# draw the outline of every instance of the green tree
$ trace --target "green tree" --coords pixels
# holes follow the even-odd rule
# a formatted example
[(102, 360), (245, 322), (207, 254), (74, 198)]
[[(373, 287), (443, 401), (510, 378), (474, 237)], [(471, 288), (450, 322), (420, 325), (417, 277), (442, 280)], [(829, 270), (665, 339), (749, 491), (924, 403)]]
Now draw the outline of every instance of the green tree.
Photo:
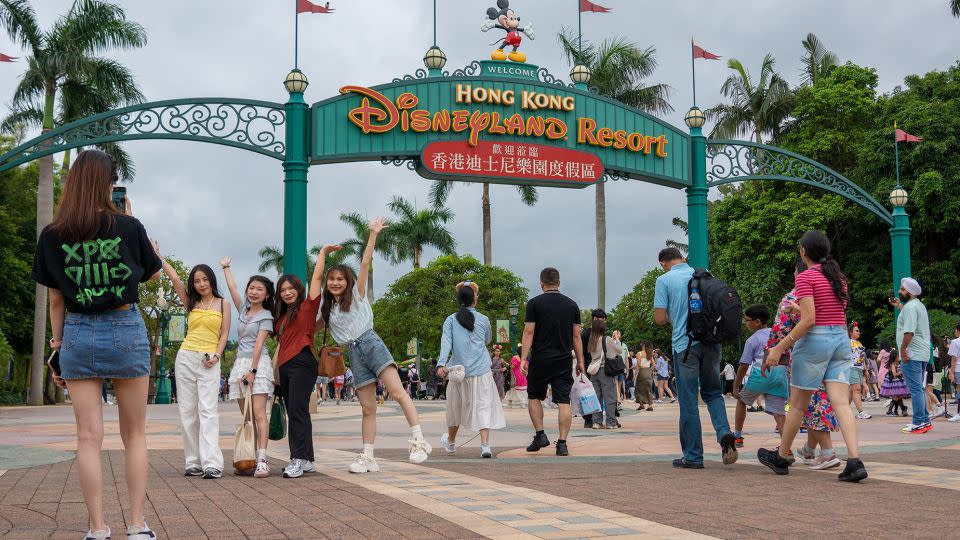
[[(155, 378), (159, 356), (157, 352), (160, 348), (162, 331), (161, 316), (165, 309), (171, 314), (185, 315), (186, 311), (175, 292), (169, 279), (165, 274), (161, 273), (160, 278), (139, 285), (138, 302), (137, 306), (145, 323), (151, 355), (149, 396), (154, 396), (156, 391)], [(176, 271), (182, 282), (186, 283), (188, 278), (189, 270), (181, 260), (168, 256), (167, 260)], [(168, 370), (172, 368), (172, 361), (166, 364)], [(172, 352), (174, 347), (166, 347)]]
[(960, 0), (949, 0), (949, 5), (951, 12), (954, 17), (960, 18)]
[(759, 79), (754, 80), (739, 60), (730, 58), (727, 65), (733, 72), (722, 85), (721, 92), (731, 103), (722, 103), (707, 110), (706, 116), (717, 122), (709, 135), (713, 138), (733, 138), (750, 134), (757, 144), (763, 142), (762, 135), (767, 134), (776, 137), (780, 132), (783, 122), (790, 116), (794, 102), (794, 96), (787, 82), (775, 70), (775, 58), (768, 52), (762, 60)]
[[(93, 0), (76, 0), (69, 12), (56, 20), (47, 31), (41, 30), (35, 11), (27, 0), (0, 0), (0, 23), (13, 41), (25, 49), (28, 69), (15, 90), (13, 100), (14, 107), (26, 107), (43, 100), (42, 134), (53, 130), (57, 96), (58, 92), (66, 81), (118, 79), (120, 63), (97, 56), (109, 48), (126, 49), (143, 46), (146, 41), (145, 30), (139, 25), (127, 20), (123, 9), (112, 3)], [(44, 287), (37, 285), (35, 289), (34, 326), (30, 403), (34, 405), (42, 404), (42, 374), (46, 340), (46, 313), (47, 293)], [(39, 179), (37, 201), (37, 232), (51, 222), (53, 207), (53, 175), (52, 156), (46, 156), (39, 159)], [(97, 84), (98, 88), (107, 88), (106, 84)]]
[[(688, 243), (676, 241), (672, 239), (668, 239), (665, 243), (665, 247), (674, 247), (681, 251), (682, 254), (687, 255), (689, 250), (689, 245)], [(687, 221), (675, 216), (671, 222), (673, 226), (677, 227), (682, 232), (684, 236), (688, 236), (688, 225)]]
[[(482, 187), (482, 196), (481, 200), (482, 218), (483, 256), (484, 264), (492, 265), (492, 245), (490, 187), (489, 183), (483, 182)], [(430, 196), (431, 204), (438, 209), (445, 206), (455, 182), (446, 180), (437, 180), (432, 183), (430, 190)], [(529, 206), (534, 206), (539, 198), (535, 186), (517, 185), (516, 188), (524, 205)]]
[(448, 255), (455, 253), (456, 241), (445, 226), (454, 216), (453, 212), (445, 208), (433, 208), (418, 210), (412, 203), (401, 197), (395, 196), (388, 206), (397, 217), (385, 232), (392, 249), (391, 262), (396, 263), (412, 260), (414, 269), (420, 269), (423, 248), (429, 246), (436, 248), (443, 254)]
[[(423, 355), (434, 359), (439, 353), (440, 336), (444, 320), (458, 309), (454, 288), (456, 284), (466, 279), (476, 282), (480, 290), (478, 311), (488, 316), (493, 326), (496, 318), (507, 318), (509, 305), (514, 301), (523, 306), (526, 302), (528, 293), (520, 277), (501, 267), (484, 265), (472, 256), (445, 255), (433, 260), (424, 268), (416, 269), (392, 283), (385, 294), (373, 305), (376, 329), (396, 358), (406, 357), (406, 343), (413, 338), (419, 338), (423, 344)], [(522, 326), (523, 312), (521, 308), (518, 324)]]
[(617, 329), (621, 331), (623, 339), (633, 351), (639, 350), (640, 341), (649, 340), (657, 347), (669, 350), (671, 342), (671, 331), (669, 326), (657, 326), (654, 322), (654, 292), (656, 279), (665, 273), (660, 269), (654, 268), (645, 273), (640, 282), (635, 285), (631, 291), (622, 297), (614, 309), (609, 313), (607, 327), (612, 330)]
[[(259, 250), (258, 254), (261, 258), (261, 262), (258, 268), (258, 272), (268, 272), (272, 269), (278, 277), (284, 274), (284, 255), (282, 249), (276, 246), (265, 246)], [(322, 246), (317, 245), (312, 247), (308, 252), (306, 259), (307, 263), (306, 276), (311, 276), (315, 263), (316, 257), (320, 252)], [(350, 255), (349, 251), (345, 253), (342, 251), (332, 253), (327, 256), (326, 265), (327, 268), (334, 265), (342, 263)]]
[[(339, 244), (344, 248), (337, 252), (332, 253), (331, 256), (339, 255), (345, 259), (352, 256), (360, 266), (369, 238), (369, 220), (355, 212), (340, 215), (340, 220), (350, 226), (353, 232), (353, 237), (346, 239)], [(392, 237), (387, 231), (379, 236), (374, 251), (387, 259), (393, 254)], [(367, 276), (367, 284), (366, 288), (368, 300), (372, 303), (374, 299), (373, 287), (374, 282), (372, 261)]]
[[(644, 49), (620, 36), (597, 45), (576, 39), (572, 33), (565, 30), (558, 34), (558, 40), (570, 65), (586, 65), (591, 71), (590, 85), (601, 95), (609, 97), (648, 113), (660, 114), (674, 111), (669, 102), (670, 86), (663, 84), (645, 85), (644, 81), (653, 75), (657, 67), (656, 50), (653, 46)], [(596, 184), (595, 199), (595, 224), (596, 228), (598, 307), (604, 309), (606, 292), (605, 266), (606, 236), (605, 181), (601, 180)]]
[(807, 37), (801, 42), (805, 50), (805, 54), (801, 57), (802, 67), (801, 73), (802, 79), (801, 85), (806, 86), (813, 85), (821, 79), (829, 75), (839, 63), (837, 56), (826, 48), (816, 35), (812, 33), (808, 33)]
[[(6, 170), (0, 174), (0, 239), (0, 266), (3, 270), (5, 291), (4, 300), (0, 305), (0, 331), (4, 332), (14, 350), (20, 353), (30, 351), (33, 331), (33, 319), (25, 315), (33, 309), (35, 286), (31, 274), (32, 265), (36, 243), (36, 197), (38, 164), (32, 162), (29, 166)], [(9, 150), (13, 143), (8, 137), (0, 141), (0, 152)]]

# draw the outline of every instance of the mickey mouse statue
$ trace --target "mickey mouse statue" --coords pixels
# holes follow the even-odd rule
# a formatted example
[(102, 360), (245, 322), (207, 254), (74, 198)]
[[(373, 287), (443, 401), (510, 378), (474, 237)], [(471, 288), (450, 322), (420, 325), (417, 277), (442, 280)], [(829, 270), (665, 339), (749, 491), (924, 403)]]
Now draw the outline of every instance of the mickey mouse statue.
[(493, 28), (503, 29), (507, 33), (505, 38), (497, 49), (491, 53), (491, 59), (497, 61), (504, 61), (508, 57), (504, 50), (507, 46), (512, 46), (513, 50), (509, 54), (509, 59), (514, 62), (522, 63), (526, 61), (526, 54), (517, 51), (522, 39), (521, 32), (527, 35), (531, 40), (535, 39), (532, 23), (521, 29), (520, 24), (520, 19), (514, 10), (509, 8), (510, 0), (497, 0), (497, 8), (492, 7), (487, 10), (488, 19), (481, 25), (481, 30), (485, 32)]

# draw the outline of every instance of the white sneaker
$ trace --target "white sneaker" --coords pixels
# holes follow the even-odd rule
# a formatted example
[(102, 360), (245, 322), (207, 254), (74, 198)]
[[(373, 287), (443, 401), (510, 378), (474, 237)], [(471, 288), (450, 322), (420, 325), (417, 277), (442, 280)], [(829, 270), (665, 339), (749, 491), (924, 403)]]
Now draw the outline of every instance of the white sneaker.
[(349, 473), (361, 474), (369, 472), (379, 472), (380, 468), (375, 458), (361, 453), (357, 457), (348, 467)]
[(156, 538), (156, 534), (149, 528), (144, 521), (144, 527), (134, 526), (127, 526), (127, 540), (150, 540)]
[(305, 471), (304, 466), (305, 461), (300, 459), (292, 459), (289, 463), (284, 469), (282, 475), (285, 478), (298, 478), (302, 476)]
[(481, 458), (492, 458), (492, 451), (489, 445), (485, 445), (481, 445)]
[(428, 456), (432, 451), (432, 446), (424, 439), (416, 439), (408, 441), (410, 443), (409, 450), (409, 462), (416, 464), (421, 463), (427, 460)]
[(960, 413), (957, 414), (948, 419), (949, 422), (960, 422)]
[(795, 449), (794, 454), (797, 460), (806, 465), (813, 465), (817, 462), (816, 455), (811, 449), (808, 453), (803, 446), (802, 446)]
[(946, 411), (944, 406), (938, 406), (934, 408), (934, 410), (931, 415), (933, 417), (938, 417), (944, 415)]
[(671, 398), (669, 402), (670, 403), (674, 403), (678, 400), (675, 398)]
[(665, 402), (661, 399), (657, 399), (656, 398), (655, 403), (663, 403)]
[(265, 478), (269, 476), (270, 470), (268, 464), (264, 461), (258, 461), (255, 472), (254, 473), (254, 477), (259, 478)]
[(88, 532), (83, 540), (111, 540), (111, 531), (108, 526), (105, 530), (89, 531)]
[(864, 410), (859, 412), (856, 416), (857, 419), (871, 419), (873, 415), (871, 415)]
[(839, 466), (841, 463), (840, 459), (834, 454), (826, 455), (820, 454), (813, 463), (809, 467), (814, 470), (823, 470)]
[(455, 454), (456, 450), (455, 444), (450, 442), (448, 434), (444, 433), (441, 437), (441, 443), (446, 452), (450, 454)]
[(311, 461), (301, 460), (301, 466), (304, 473), (315, 473), (316, 469), (315, 464)]

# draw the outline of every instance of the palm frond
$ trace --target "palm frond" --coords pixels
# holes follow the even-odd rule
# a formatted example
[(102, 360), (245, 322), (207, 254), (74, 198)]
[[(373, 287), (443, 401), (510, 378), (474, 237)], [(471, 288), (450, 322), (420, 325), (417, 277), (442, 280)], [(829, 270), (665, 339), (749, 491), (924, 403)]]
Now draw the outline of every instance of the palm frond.
[(518, 185), (516, 188), (520, 196), (522, 203), (527, 206), (534, 206), (538, 200), (538, 193), (535, 187), (527, 185)]
[(0, 124), (0, 130), (4, 133), (15, 133), (24, 127), (35, 128), (39, 127), (42, 123), (43, 117), (43, 111), (35, 107), (31, 107), (26, 109), (14, 110)]
[(429, 191), (429, 200), (434, 207), (441, 207), (445, 206), (454, 185), (454, 181), (444, 180), (436, 180), (431, 183)]
[(11, 40), (23, 48), (29, 50), (34, 54), (43, 47), (43, 37), (33, 8), (28, 0), (0, 0), (0, 23), (6, 31)]

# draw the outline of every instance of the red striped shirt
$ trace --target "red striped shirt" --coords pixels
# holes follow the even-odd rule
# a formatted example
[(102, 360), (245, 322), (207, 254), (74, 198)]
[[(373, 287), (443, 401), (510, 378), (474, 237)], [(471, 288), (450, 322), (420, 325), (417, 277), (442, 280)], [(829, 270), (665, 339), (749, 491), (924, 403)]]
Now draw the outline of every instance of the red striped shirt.
[[(846, 326), (845, 305), (835, 293), (830, 283), (822, 273), (820, 264), (818, 264), (799, 274), (795, 280), (795, 288), (798, 301), (804, 298), (813, 297), (816, 311), (815, 326)], [(846, 290), (846, 283), (843, 288)]]

